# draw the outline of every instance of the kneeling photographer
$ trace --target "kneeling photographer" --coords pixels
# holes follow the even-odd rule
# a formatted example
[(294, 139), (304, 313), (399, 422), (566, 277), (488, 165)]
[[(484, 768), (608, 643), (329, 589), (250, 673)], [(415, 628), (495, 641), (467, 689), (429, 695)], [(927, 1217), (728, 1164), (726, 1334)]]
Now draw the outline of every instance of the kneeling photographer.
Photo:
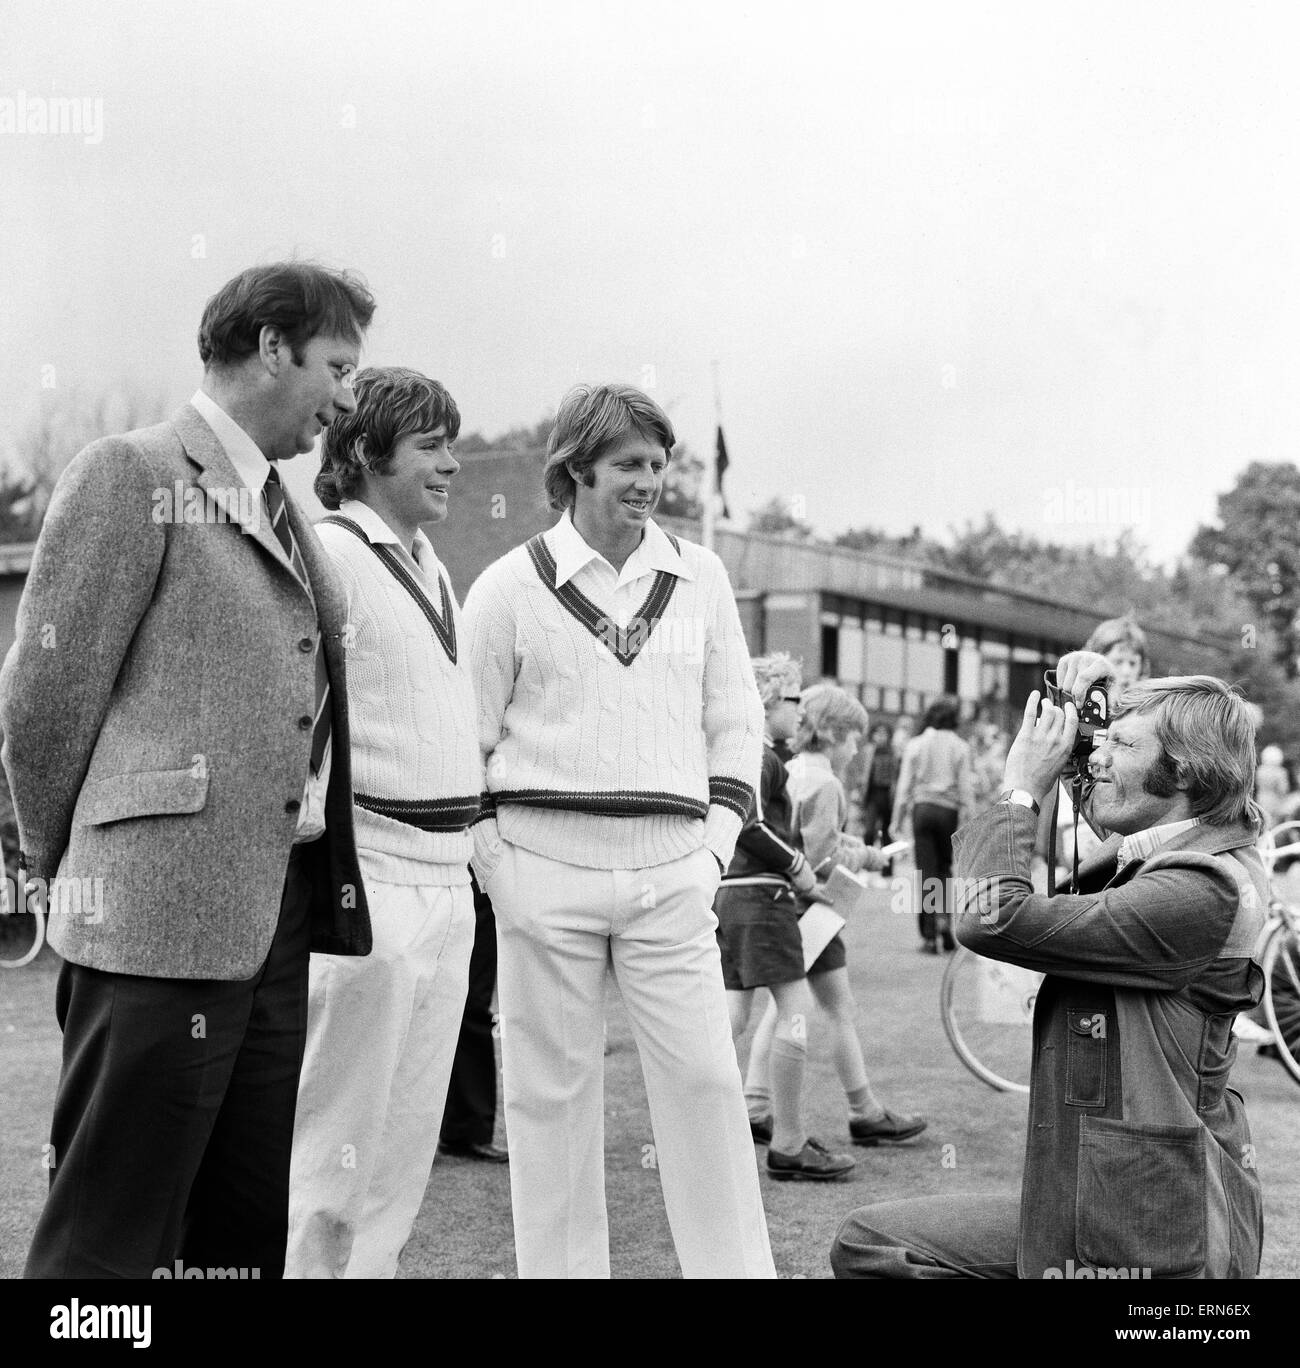
[(1062, 706), (1031, 693), (1019, 733), (1008, 755), (1000, 801), (956, 834), (957, 939), (981, 955), (1045, 973), (1033, 1012), (1033, 1070), (1021, 1194), (920, 1198), (861, 1207), (843, 1221), (831, 1253), (836, 1276), (885, 1278), (1254, 1277), (1262, 1242), (1262, 1198), (1242, 1098), (1225, 1085), (1235, 1057), (1233, 1018), (1260, 999), (1264, 977), (1251, 956), (1267, 907), (1267, 880), (1255, 849), (1259, 813), (1252, 800), (1256, 730), (1244, 699), (1219, 680), (1200, 675), (1142, 681), (1124, 690), (1090, 756), (1081, 800), (1091, 823), (1111, 834), (1063, 893), (1034, 894), (1030, 871), (1039, 808), (1072, 760), (1081, 708), (1088, 717), (1112, 668), (1103, 656), (1081, 651), (1061, 658), (1057, 674)]

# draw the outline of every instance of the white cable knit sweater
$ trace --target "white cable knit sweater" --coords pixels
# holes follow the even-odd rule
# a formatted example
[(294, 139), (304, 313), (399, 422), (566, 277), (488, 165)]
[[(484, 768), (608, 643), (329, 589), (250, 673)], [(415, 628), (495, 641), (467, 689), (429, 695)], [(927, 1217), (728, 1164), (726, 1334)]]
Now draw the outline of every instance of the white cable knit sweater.
[[(468, 828), (478, 812), (483, 769), (476, 740), (477, 713), (469, 656), (451, 583), (422, 532), (417, 540), (422, 564), (414, 562), (377, 513), (358, 501), (346, 500), (338, 512), (360, 526), (367, 540), (335, 522), (320, 522), (315, 527), (345, 586), (349, 604), (347, 665), (356, 841), (386, 882), (459, 886), (469, 883), (468, 863), (473, 844)], [(426, 601), (427, 613), (411, 591), (413, 587)], [(387, 554), (381, 559), (371, 542)]]
[[(503, 839), (554, 859), (590, 868), (644, 868), (680, 858), (706, 845), (726, 867), (753, 797), (761, 765), (763, 713), (730, 583), (717, 556), (690, 542), (676, 542), (684, 576), (663, 569), (645, 579), (646, 595), (636, 615), (616, 631), (612, 606), (594, 603), (571, 580), (556, 589), (555, 528), (489, 565), (467, 594), (464, 621), (479, 700), (479, 737), (486, 765), (487, 791), (483, 813), (474, 830), (476, 870), (482, 880), (492, 872)], [(665, 536), (652, 523), (646, 536)]]

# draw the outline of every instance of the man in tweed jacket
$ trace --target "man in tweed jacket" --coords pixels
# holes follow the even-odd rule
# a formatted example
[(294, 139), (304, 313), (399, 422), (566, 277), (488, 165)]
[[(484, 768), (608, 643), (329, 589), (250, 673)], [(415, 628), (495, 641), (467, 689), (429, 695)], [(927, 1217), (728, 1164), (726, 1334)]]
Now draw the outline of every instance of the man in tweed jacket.
[(307, 450), (330, 419), (355, 407), (350, 384), (374, 301), (357, 279), (298, 263), (245, 270), (209, 300), (199, 332), (203, 387), (168, 423), (95, 442), (75, 458), (60, 481), (43, 524), (0, 683), (4, 752), (29, 880), (78, 879), (99, 894), (73, 916), (52, 908), (50, 943), (64, 956), (56, 997), (65, 1053), (51, 1130), (49, 1195), (28, 1256), (27, 1277), (149, 1277), (181, 1260), (188, 1266), (248, 1269), (243, 1276), (280, 1277), (284, 1266), (289, 1155), (305, 1021), (308, 948), (368, 954), (371, 932), (352, 834), (344, 656), (345, 603), (316, 535), (271, 474), (274, 462)]

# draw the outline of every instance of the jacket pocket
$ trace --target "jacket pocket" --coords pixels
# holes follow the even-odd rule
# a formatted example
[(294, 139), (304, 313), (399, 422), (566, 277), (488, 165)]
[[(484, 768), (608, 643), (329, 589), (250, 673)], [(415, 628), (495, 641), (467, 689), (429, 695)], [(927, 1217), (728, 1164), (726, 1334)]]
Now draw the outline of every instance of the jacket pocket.
[(188, 814), (201, 810), (206, 802), (209, 781), (206, 769), (198, 776), (191, 768), (173, 770), (139, 772), (114, 776), (83, 785), (75, 821), (85, 825), (102, 825), (122, 820), (147, 816)]
[(1081, 1106), (1104, 1106), (1106, 1099), (1107, 1050), (1108, 1015), (1093, 1008), (1066, 1007), (1066, 1022), (1068, 1029), (1066, 1099), (1067, 1104)]
[(1147, 1125), (1086, 1115), (1081, 1117), (1076, 1215), (1076, 1245), (1079, 1257), (1096, 1268), (1150, 1268), (1150, 1277), (1196, 1277), (1203, 1271), (1206, 1258), (1206, 1161), (1202, 1131), (1196, 1126)]

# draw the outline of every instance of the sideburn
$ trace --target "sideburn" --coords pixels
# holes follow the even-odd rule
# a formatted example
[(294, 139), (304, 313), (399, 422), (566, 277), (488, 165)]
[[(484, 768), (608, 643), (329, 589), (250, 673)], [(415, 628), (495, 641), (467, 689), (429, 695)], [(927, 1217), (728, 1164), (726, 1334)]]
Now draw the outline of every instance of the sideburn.
[(1174, 797), (1178, 792), (1178, 776), (1177, 767), (1167, 754), (1162, 752), (1155, 762), (1151, 765), (1143, 777), (1141, 786), (1143, 791), (1149, 795), (1165, 799)]

